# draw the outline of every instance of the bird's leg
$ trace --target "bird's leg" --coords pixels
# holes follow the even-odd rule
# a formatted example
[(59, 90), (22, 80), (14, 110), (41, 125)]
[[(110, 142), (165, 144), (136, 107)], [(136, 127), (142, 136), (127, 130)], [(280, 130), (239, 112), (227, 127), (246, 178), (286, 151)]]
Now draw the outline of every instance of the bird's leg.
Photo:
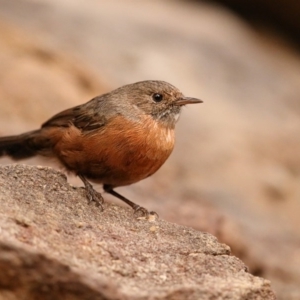
[(102, 205), (104, 201), (104, 200), (101, 194), (94, 189), (93, 187), (86, 178), (82, 175), (78, 174), (78, 177), (81, 179), (85, 186), (86, 194), (88, 200), (88, 204), (89, 204), (93, 201), (95, 201), (97, 207), (100, 207), (103, 212), (103, 207)]
[(140, 212), (143, 216), (156, 215), (158, 218), (158, 214), (156, 212), (150, 211), (150, 212), (145, 208), (138, 205), (121, 195), (113, 190), (112, 186), (105, 184), (103, 186), (104, 191), (116, 197), (124, 202), (130, 206), (134, 210), (134, 214), (136, 215)]

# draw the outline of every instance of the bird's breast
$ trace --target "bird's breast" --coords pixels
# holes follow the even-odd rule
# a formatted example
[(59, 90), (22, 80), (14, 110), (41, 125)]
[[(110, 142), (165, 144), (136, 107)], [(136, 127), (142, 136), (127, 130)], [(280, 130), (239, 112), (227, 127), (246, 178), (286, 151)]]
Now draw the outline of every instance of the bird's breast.
[(61, 161), (66, 165), (69, 170), (82, 174), (89, 178), (90, 180), (115, 186), (125, 185), (133, 183), (145, 178), (151, 175), (159, 169), (169, 156), (173, 150), (175, 138), (173, 128), (169, 128), (159, 123), (150, 116), (145, 116), (138, 122), (127, 119), (122, 116), (117, 116), (111, 120), (104, 126), (97, 130), (91, 132), (83, 133), (74, 126), (69, 127), (64, 134), (64, 136), (56, 145), (58, 155)]

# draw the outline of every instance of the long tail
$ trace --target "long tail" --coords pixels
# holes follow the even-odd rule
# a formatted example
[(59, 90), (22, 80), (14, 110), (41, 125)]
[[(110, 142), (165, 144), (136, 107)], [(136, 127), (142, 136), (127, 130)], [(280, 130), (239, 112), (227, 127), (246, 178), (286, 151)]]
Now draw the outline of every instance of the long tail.
[(29, 132), (23, 134), (14, 136), (0, 137), (0, 157), (6, 155), (16, 160), (21, 159), (28, 158), (36, 155), (44, 149), (45, 144), (40, 142), (41, 135), (40, 134), (41, 130), (37, 130)]

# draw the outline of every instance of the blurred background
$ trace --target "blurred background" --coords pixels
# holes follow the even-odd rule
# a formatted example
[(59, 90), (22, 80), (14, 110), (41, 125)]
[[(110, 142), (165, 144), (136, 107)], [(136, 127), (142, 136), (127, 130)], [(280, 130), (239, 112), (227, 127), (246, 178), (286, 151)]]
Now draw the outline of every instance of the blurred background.
[[(171, 157), (158, 173), (146, 180), (134, 185), (117, 189), (125, 196), (159, 214), (161, 218), (212, 233), (221, 241), (230, 245), (232, 252), (246, 263), (253, 274), (270, 279), (279, 299), (300, 299), (300, 52), (300, 2), (295, 0), (203, 1), (113, 0), (109, 1), (93, 0), (0, 0), (0, 135), (15, 134), (34, 129), (57, 112), (87, 101), (93, 97), (125, 84), (148, 79), (165, 80), (179, 88), (186, 95), (204, 99), (204, 104), (186, 107), (177, 126), (177, 139), (175, 149)], [(38, 159), (31, 159), (25, 163), (42, 164)], [(11, 161), (1, 158), (0, 163), (5, 164)], [(70, 178), (70, 182), (77, 183), (74, 178)], [(113, 201), (107, 194), (106, 200)]]

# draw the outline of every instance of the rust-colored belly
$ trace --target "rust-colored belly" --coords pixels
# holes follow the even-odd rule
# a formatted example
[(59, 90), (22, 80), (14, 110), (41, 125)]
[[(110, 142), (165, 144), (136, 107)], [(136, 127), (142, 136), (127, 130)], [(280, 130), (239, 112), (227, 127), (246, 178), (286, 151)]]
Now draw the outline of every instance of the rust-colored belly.
[(68, 128), (61, 139), (56, 144), (54, 151), (63, 164), (70, 170), (85, 176), (91, 180), (100, 183), (109, 184), (113, 186), (127, 185), (143, 179), (151, 175), (159, 169), (172, 152), (174, 145), (174, 129), (167, 128), (154, 120), (149, 116), (145, 116), (142, 122), (133, 122), (122, 117), (118, 116), (97, 131), (85, 134), (73, 126)]

